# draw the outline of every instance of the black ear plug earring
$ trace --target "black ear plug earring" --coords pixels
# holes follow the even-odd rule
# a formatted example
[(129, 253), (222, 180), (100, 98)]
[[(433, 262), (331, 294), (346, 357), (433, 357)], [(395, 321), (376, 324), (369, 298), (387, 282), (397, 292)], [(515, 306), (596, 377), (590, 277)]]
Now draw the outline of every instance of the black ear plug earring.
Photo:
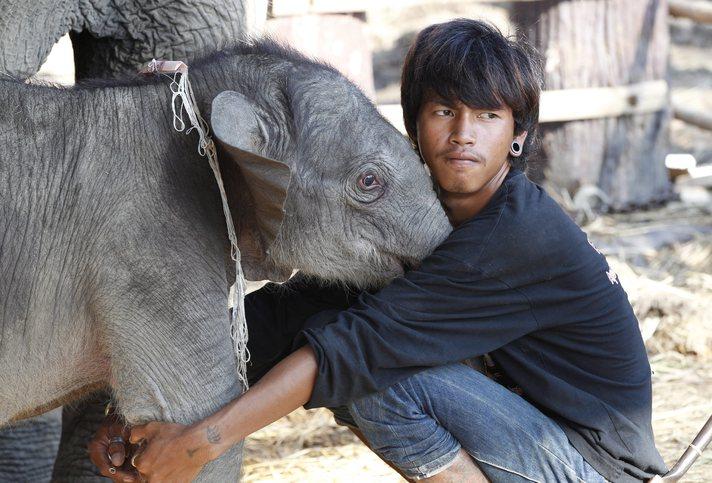
[(522, 146), (519, 142), (515, 141), (513, 141), (510, 148), (510, 152), (514, 157), (521, 155), (522, 151)]

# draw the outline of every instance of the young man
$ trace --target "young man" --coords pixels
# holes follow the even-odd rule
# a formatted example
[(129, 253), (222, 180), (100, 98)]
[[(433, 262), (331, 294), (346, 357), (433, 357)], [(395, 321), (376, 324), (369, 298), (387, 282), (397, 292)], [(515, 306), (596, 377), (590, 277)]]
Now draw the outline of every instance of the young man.
[[(418, 267), (374, 294), (364, 293), (349, 309), (330, 316), (331, 323), (302, 331), (297, 339), (306, 344), (277, 364), (243, 396), (192, 427), (157, 422), (132, 429), (131, 442), (146, 442), (133, 463), (148, 478), (164, 481), (194, 477), (205, 464), (248, 435), (302, 405), (309, 407), (346, 405), (372, 448), (410, 479), (521, 481), (642, 481), (666, 470), (654, 445), (651, 424), (651, 390), (650, 369), (635, 316), (614, 273), (576, 225), (540, 188), (529, 181), (519, 169), (532, 143), (537, 124), (540, 75), (530, 52), (484, 23), (462, 19), (429, 27), (420, 33), (408, 55), (403, 72), (402, 97), (406, 127), (439, 187), (441, 200), (455, 228), (450, 237)], [(460, 362), (487, 353), (522, 395), (511, 391)]]

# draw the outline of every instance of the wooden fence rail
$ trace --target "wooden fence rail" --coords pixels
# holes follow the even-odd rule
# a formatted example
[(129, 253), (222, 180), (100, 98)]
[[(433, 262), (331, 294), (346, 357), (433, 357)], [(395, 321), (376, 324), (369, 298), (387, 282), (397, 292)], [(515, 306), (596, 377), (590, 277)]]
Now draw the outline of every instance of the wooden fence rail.
[(669, 12), (671, 16), (675, 17), (688, 18), (694, 21), (702, 23), (712, 23), (712, 3), (705, 1), (703, 1), (668, 0)]

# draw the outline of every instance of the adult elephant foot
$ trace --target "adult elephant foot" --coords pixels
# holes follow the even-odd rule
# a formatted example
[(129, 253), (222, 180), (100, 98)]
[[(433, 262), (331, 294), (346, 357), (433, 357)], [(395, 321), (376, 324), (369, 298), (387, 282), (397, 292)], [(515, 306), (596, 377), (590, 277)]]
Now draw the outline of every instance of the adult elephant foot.
[(0, 430), (0, 481), (23, 481), (44, 482), (49, 481), (52, 474), (52, 470), (59, 443), (62, 425), (61, 420), (61, 408), (54, 410), (31, 419), (19, 422), (15, 425)]

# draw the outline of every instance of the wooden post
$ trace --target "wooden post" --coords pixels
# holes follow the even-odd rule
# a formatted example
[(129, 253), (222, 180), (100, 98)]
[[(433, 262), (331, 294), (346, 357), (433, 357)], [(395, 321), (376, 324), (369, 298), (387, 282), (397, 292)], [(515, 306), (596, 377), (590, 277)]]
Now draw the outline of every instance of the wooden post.
[[(667, 0), (546, 0), (538, 2), (513, 3), (511, 19), (522, 35), (539, 50), (545, 60), (545, 89), (554, 90), (624, 86), (666, 79), (668, 45)], [(632, 113), (611, 117), (549, 123), (541, 126), (543, 167), (533, 177), (546, 180), (548, 187), (560, 193), (563, 189), (573, 196), (578, 189), (586, 185), (597, 186), (608, 196), (611, 208), (618, 210), (642, 207), (669, 199), (671, 191), (663, 159), (668, 145), (669, 103), (657, 112)]]
[(269, 4), (269, 0), (244, 0), (245, 22), (246, 34), (253, 36), (261, 36), (264, 32), (268, 9)]
[(712, 4), (706, 1), (699, 1), (675, 0), (668, 0), (670, 15), (674, 17), (687, 18), (700, 23), (712, 23)]
[[(267, 21), (266, 30), (272, 37), (285, 42), (304, 53), (331, 64), (361, 88), (371, 99), (375, 98), (372, 64), (372, 55), (364, 12), (352, 12), (348, 14), (318, 13), (298, 13), (293, 16), (287, 6), (295, 8), (300, 4), (273, 4), (272, 17)], [(286, 12), (290, 15), (275, 16), (275, 6), (285, 6), (277, 12)]]

